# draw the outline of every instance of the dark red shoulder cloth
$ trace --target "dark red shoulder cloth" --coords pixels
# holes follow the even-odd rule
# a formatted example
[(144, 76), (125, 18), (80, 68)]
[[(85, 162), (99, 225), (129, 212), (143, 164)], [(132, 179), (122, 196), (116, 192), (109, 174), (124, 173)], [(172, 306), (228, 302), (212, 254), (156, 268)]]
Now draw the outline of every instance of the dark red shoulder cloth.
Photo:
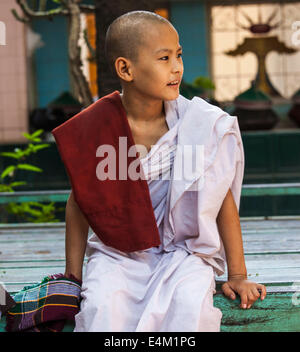
[[(146, 249), (160, 244), (159, 234), (151, 201), (147, 180), (139, 178), (133, 181), (127, 174), (126, 179), (119, 179), (119, 154), (124, 154), (124, 150), (119, 150), (119, 136), (127, 137), (127, 166), (139, 156), (128, 157), (128, 149), (135, 144), (119, 92), (116, 91), (103, 97), (61, 125), (52, 130), (62, 160), (66, 169), (74, 194), (75, 200), (88, 221), (91, 228), (105, 244), (125, 252), (129, 252)], [(97, 164), (107, 156), (100, 158), (96, 156), (97, 147), (105, 144), (113, 146), (116, 152), (116, 180), (108, 179), (100, 181), (96, 174)]]

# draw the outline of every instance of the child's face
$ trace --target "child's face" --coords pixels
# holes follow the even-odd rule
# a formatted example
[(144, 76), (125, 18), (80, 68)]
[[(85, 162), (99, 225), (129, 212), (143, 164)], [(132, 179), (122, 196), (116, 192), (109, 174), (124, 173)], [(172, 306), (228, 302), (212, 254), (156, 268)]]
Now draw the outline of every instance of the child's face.
[[(136, 90), (143, 95), (154, 98), (165, 100), (171, 100), (176, 99), (179, 95), (179, 87), (182, 79), (183, 71), (182, 50), (179, 42), (179, 38), (177, 32), (172, 26), (165, 24), (161, 24), (154, 26), (146, 25), (145, 32), (145, 45), (139, 48), (139, 54), (137, 62), (132, 65), (132, 70), (133, 84)], [(177, 85), (171, 85), (168, 83), (177, 81)], [(167, 50), (160, 50), (162, 49), (169, 49)]]

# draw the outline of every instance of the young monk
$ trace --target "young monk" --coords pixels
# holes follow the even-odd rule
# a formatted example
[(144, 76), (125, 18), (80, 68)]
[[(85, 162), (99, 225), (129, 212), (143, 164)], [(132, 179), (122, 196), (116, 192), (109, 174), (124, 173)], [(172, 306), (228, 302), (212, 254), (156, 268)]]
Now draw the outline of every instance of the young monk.
[[(215, 291), (215, 274), (222, 275), (227, 261), (228, 281), (221, 286), (224, 294), (232, 299), (239, 295), (241, 299), (240, 308), (250, 308), (258, 298), (265, 299), (266, 287), (247, 280), (238, 210), (244, 169), (243, 147), (237, 119), (198, 97), (188, 100), (178, 93), (183, 74), (182, 50), (177, 31), (170, 22), (155, 13), (144, 11), (132, 11), (118, 18), (109, 26), (106, 38), (106, 55), (122, 86), (122, 92), (115, 91), (97, 102), (53, 131), (60, 151), (72, 181), (72, 190), (66, 206), (66, 275), (73, 275), (81, 280), (85, 250), (88, 257), (88, 262), (83, 280), (81, 310), (76, 316), (75, 331), (220, 331), (222, 312), (212, 304)], [(95, 126), (87, 132), (89, 121), (103, 125), (95, 133), (99, 145), (107, 142), (112, 135), (119, 136), (118, 128), (124, 127), (129, 143), (140, 147), (139, 161), (145, 181), (98, 181), (93, 188), (83, 152), (89, 148)], [(185, 165), (199, 157), (194, 146), (204, 146), (202, 167), (188, 179), (178, 178), (182, 155)], [(193, 153), (181, 153), (185, 145), (193, 147)], [(81, 156), (84, 171), (78, 176), (81, 165), (76, 163)], [(146, 192), (140, 197), (139, 188), (133, 188), (138, 184)], [(89, 225), (95, 231), (88, 240)], [(79, 149), (74, 159), (70, 150)], [(151, 202), (143, 208), (148, 196)], [(84, 121), (81, 126), (78, 122), (83, 115)], [(124, 150), (119, 147), (118, 156)], [(111, 110), (113, 115), (106, 119)]]

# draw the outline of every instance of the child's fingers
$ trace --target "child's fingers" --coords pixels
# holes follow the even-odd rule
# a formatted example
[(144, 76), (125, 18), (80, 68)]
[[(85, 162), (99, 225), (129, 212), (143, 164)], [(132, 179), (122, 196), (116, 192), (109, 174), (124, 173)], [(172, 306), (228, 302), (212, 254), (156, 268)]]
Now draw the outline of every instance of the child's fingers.
[(240, 307), (241, 308), (246, 309), (247, 307), (248, 302), (248, 298), (246, 293), (240, 293), (241, 302)]
[(251, 291), (249, 291), (247, 295), (248, 297), (248, 301), (247, 306), (248, 310), (257, 299), (259, 297), (259, 293), (257, 291), (257, 295), (255, 292)]
[(260, 297), (260, 293), (257, 287), (253, 287), (252, 290), (253, 300), (252, 304)]
[(260, 289), (262, 292), (262, 296), (265, 296), (266, 292), (266, 290), (264, 286), (262, 285), (258, 285), (254, 287), (253, 286), (250, 292), (248, 294), (248, 303), (247, 308), (250, 308), (252, 305), (261, 295), (259, 291)]
[(261, 300), (262, 300), (266, 297), (267, 293), (266, 288), (265, 286), (261, 284), (257, 284), (258, 289), (262, 290), (261, 291)]
[(230, 287), (228, 284), (229, 283), (224, 283), (222, 286), (223, 293), (228, 297), (232, 299), (235, 299), (236, 297), (234, 292)]

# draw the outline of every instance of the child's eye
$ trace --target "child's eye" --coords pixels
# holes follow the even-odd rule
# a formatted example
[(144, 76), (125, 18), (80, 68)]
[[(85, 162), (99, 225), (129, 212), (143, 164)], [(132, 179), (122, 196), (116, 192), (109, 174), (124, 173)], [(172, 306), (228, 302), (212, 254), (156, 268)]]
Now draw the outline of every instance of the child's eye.
[[(167, 56), (165, 56), (161, 58), (159, 59), (165, 61), (168, 60), (169, 57)], [(180, 53), (179, 52), (178, 57), (182, 57), (182, 53)]]

